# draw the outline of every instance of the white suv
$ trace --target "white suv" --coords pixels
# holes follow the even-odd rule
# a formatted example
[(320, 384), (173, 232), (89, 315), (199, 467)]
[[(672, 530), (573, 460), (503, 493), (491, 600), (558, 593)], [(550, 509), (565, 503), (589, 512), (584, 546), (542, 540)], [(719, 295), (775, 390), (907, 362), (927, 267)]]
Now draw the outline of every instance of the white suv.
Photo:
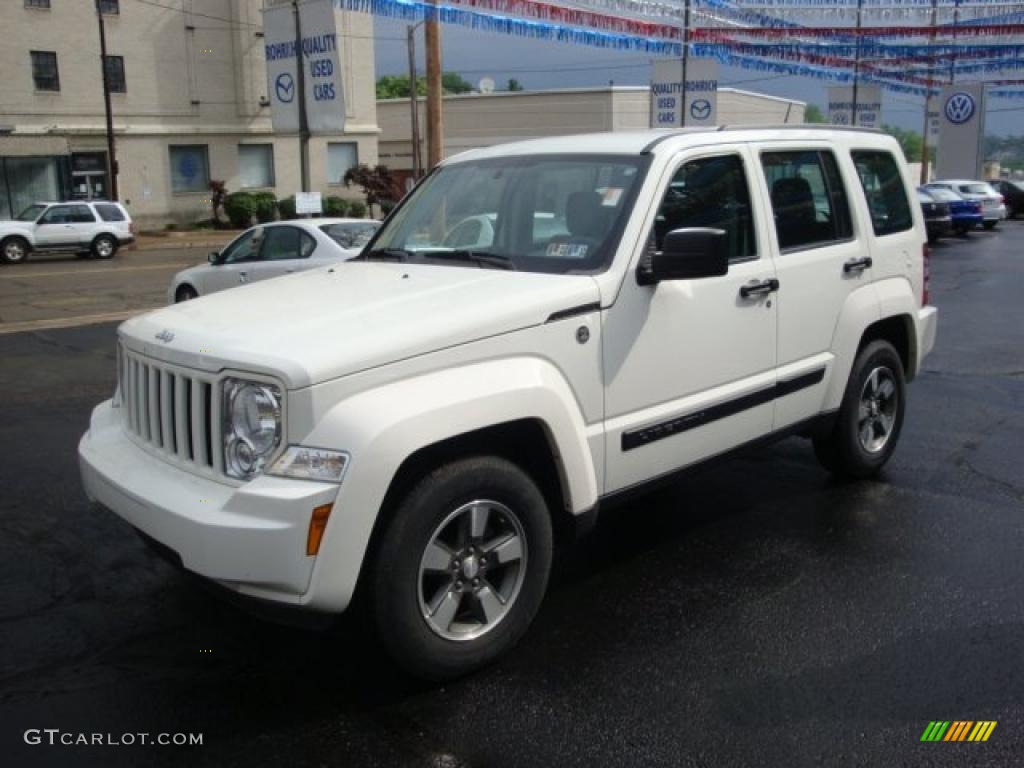
[(0, 221), (0, 259), (7, 263), (18, 263), (26, 260), (32, 252), (72, 252), (91, 255), (101, 259), (111, 259), (121, 245), (134, 241), (134, 226), (127, 211), (120, 203), (100, 201), (51, 203), (43, 202), (30, 205), (12, 221)]
[[(834, 473), (861, 478), (879, 472), (896, 448), (907, 405), (907, 386), (935, 342), (936, 310), (928, 304), (926, 227), (896, 140), (874, 131), (786, 127), (769, 129), (705, 129), (563, 137), (474, 150), (449, 159), (409, 194), (358, 258), (351, 261), (232, 290), (130, 319), (118, 329), (119, 383), (113, 399), (98, 405), (79, 447), (85, 489), (186, 568), (247, 596), (326, 613), (345, 610), (359, 591), (380, 639), (398, 661), (418, 675), (440, 679), (468, 672), (510, 648), (526, 631), (544, 596), (554, 551), (553, 530), (567, 521), (585, 530), (603, 506), (741, 447), (793, 434), (810, 437), (819, 460)], [(451, 243), (457, 231), (472, 247)]]

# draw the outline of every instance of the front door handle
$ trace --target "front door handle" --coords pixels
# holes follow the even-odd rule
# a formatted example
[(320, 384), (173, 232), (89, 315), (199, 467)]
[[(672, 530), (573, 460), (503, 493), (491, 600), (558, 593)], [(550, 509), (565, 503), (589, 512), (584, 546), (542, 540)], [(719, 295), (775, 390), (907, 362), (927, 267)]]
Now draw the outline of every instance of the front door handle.
[(777, 279), (772, 278), (764, 281), (754, 281), (742, 286), (739, 291), (741, 297), (745, 299), (755, 296), (771, 293), (779, 290), (780, 284)]
[(843, 271), (845, 275), (853, 272), (860, 272), (872, 266), (873, 262), (872, 257), (865, 257), (861, 258), (857, 258), (846, 261), (843, 266)]
[(247, 272), (245, 271), (240, 271), (239, 274), (239, 283), (243, 283), (247, 282)]

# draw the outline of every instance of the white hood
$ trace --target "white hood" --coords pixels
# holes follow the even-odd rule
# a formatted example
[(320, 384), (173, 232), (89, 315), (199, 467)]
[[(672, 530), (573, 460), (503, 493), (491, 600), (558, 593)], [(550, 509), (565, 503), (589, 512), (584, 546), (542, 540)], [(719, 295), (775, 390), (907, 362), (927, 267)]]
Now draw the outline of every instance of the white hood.
[(141, 315), (122, 324), (119, 332), (131, 348), (161, 360), (210, 371), (228, 368), (284, 375), (288, 388), (301, 387), (463, 343), (544, 323), (552, 313), (599, 301), (598, 283), (588, 276), (567, 276), (466, 267), (368, 262), (349, 262), (232, 289)]

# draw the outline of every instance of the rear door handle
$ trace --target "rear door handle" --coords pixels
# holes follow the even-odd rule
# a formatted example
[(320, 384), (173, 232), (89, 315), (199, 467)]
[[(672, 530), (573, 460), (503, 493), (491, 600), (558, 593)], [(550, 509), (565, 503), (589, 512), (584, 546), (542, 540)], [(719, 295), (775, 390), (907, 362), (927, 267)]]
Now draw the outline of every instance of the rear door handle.
[(247, 280), (247, 272), (243, 271), (239, 271), (239, 282), (244, 284)]
[(755, 281), (741, 286), (739, 292), (741, 297), (745, 299), (755, 296), (771, 293), (779, 290), (780, 284), (777, 279), (772, 278), (764, 281)]
[(871, 257), (864, 257), (857, 259), (851, 259), (844, 263), (843, 268), (843, 272), (846, 274), (863, 271), (865, 269), (872, 267), (873, 261)]

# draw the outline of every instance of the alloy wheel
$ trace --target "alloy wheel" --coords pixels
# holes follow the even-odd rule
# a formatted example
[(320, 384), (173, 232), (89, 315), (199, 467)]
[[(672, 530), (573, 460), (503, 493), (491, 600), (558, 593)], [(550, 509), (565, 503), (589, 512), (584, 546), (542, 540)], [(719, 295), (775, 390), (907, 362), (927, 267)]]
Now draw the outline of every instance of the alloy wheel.
[(865, 381), (860, 398), (857, 427), (860, 444), (867, 453), (876, 454), (884, 449), (893, 431), (899, 406), (896, 382), (893, 372), (888, 367), (880, 366), (872, 370)]

